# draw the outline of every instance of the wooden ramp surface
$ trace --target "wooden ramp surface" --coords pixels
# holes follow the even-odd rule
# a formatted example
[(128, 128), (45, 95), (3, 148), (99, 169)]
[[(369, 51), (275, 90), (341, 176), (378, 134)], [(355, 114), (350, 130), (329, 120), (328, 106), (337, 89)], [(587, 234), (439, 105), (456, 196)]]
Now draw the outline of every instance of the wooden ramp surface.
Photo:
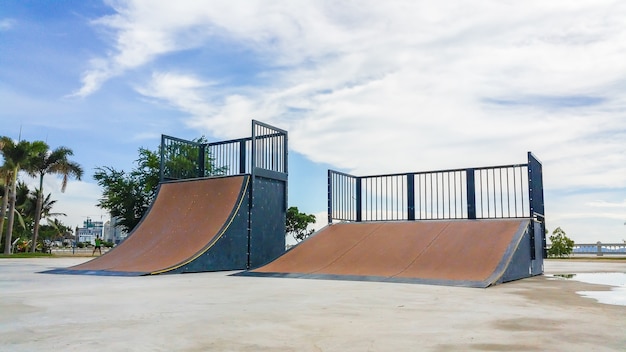
[(188, 263), (209, 249), (227, 229), (230, 220), (236, 214), (248, 181), (248, 176), (230, 177), (192, 180), (162, 184), (155, 200), (145, 217), (127, 239), (109, 252), (86, 263), (62, 270), (52, 270), (53, 273), (72, 273), (124, 275), (140, 275), (153, 274), (170, 271)]
[(529, 219), (501, 220), (469, 220), (435, 221), (346, 223), (330, 225), (267, 265), (244, 273), (242, 275), (316, 278), (326, 278), (425, 283), (476, 287), (486, 287), (492, 285), (502, 276), (529, 223)]

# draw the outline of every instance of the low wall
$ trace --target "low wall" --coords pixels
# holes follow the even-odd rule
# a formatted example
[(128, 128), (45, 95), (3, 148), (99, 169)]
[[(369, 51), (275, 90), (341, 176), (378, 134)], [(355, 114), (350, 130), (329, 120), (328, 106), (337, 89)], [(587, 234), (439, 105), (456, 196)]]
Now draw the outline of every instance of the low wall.
[(576, 244), (574, 245), (572, 254), (591, 255), (601, 256), (608, 255), (626, 255), (626, 243), (607, 243), (598, 242), (591, 244)]

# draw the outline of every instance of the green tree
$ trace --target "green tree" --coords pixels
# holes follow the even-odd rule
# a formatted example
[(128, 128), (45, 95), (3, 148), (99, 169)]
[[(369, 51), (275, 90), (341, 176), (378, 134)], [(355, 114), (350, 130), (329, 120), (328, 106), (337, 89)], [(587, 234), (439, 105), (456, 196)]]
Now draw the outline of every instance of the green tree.
[(154, 199), (159, 181), (159, 158), (156, 153), (144, 148), (139, 148), (139, 157), (135, 162), (137, 167), (130, 172), (119, 171), (111, 167), (102, 167), (96, 168), (94, 178), (103, 189), (103, 196), (99, 201), (98, 206), (109, 211), (112, 217), (117, 218), (117, 224), (125, 231), (131, 231), (137, 224)]
[(51, 239), (56, 240), (62, 240), (71, 236), (72, 231), (71, 227), (64, 224), (58, 219), (54, 218), (55, 219), (46, 219), (47, 223), (46, 227), (49, 228), (52, 234)]
[(5, 242), (4, 254), (10, 254), (11, 248), (11, 243), (13, 231), (16, 196), (17, 177), (18, 173), (33, 155), (48, 148), (44, 142), (40, 141), (31, 142), (25, 141), (20, 141), (16, 143), (11, 139), (4, 136), (0, 138), (0, 152), (4, 159), (5, 166), (11, 169), (11, 179), (9, 184), (8, 199), (8, 220)]
[(552, 257), (560, 257), (568, 256), (572, 253), (574, 245), (574, 241), (567, 237), (565, 232), (559, 227), (557, 227), (549, 238), (551, 243), (551, 246), (548, 251), (548, 255)]
[[(35, 220), (39, 211), (39, 220), (54, 218), (60, 216), (66, 216), (66, 214), (53, 212), (52, 209), (57, 201), (51, 199), (51, 195), (49, 192), (45, 197), (41, 197), (39, 189), (32, 190), (28, 189), (26, 185), (20, 182), (18, 186), (17, 199), (17, 203), (20, 206), (16, 206), (24, 219), (27, 219), (31, 229), (34, 229), (36, 224)], [(37, 204), (41, 201), (41, 205)]]
[(35, 252), (38, 238), (40, 222), (42, 218), (43, 192), (43, 184), (44, 176), (50, 174), (60, 175), (62, 179), (61, 193), (65, 191), (70, 177), (74, 177), (80, 181), (83, 171), (82, 167), (78, 164), (69, 160), (68, 157), (73, 155), (73, 151), (65, 147), (59, 147), (51, 151), (48, 149), (39, 151), (30, 158), (25, 168), (29, 175), (35, 177), (39, 177), (39, 190), (36, 205), (34, 220), (32, 252)]
[(295, 240), (299, 242), (313, 234), (314, 230), (312, 229), (308, 229), (308, 225), (316, 223), (316, 219), (315, 215), (303, 213), (299, 211), (298, 207), (289, 207), (287, 211), (286, 218), (286, 232), (291, 235)]
[(183, 179), (221, 175), (227, 170), (227, 166), (216, 167), (214, 158), (209, 155), (204, 155), (204, 162), (201, 166), (199, 162), (201, 154), (206, 150), (202, 146), (208, 143), (206, 138), (203, 136), (193, 140), (192, 143), (173, 143), (166, 145), (162, 151), (164, 156), (164, 175), (176, 179)]
[[(103, 189), (103, 193), (97, 205), (101, 208), (106, 210), (117, 219), (117, 224), (125, 231), (129, 232), (137, 225), (148, 208), (154, 200), (160, 180), (160, 151), (151, 151), (145, 148), (140, 148), (138, 158), (135, 162), (136, 167), (129, 172), (108, 167), (97, 167), (94, 178)], [(176, 175), (183, 178), (190, 177), (198, 177), (197, 156), (193, 151), (195, 146), (176, 146), (176, 153), (169, 151), (173, 154), (167, 156), (165, 166), (169, 170), (176, 170)], [(218, 168), (214, 166), (214, 159), (209, 157), (205, 160), (204, 171), (204, 176), (209, 176), (223, 174), (225, 168)], [(204, 136), (193, 141), (197, 143), (206, 143)]]
[(21, 227), (17, 227), (13, 227), (14, 235), (17, 231), (17, 235), (27, 238), (29, 233), (29, 225), (32, 225), (32, 214), (35, 214), (30, 210), (34, 208), (34, 198), (29, 197), (30, 191), (27, 185), (22, 181), (18, 180), (15, 193), (15, 201), (14, 216), (16, 216)]

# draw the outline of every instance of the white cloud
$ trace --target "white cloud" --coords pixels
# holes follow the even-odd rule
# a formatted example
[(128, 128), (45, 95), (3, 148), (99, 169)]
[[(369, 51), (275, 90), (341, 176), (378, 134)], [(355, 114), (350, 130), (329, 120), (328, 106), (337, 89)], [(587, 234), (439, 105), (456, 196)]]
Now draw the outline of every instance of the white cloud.
[(122, 73), (122, 68), (114, 66), (110, 63), (101, 59), (92, 59), (90, 62), (92, 67), (89, 71), (85, 72), (81, 78), (82, 84), (81, 88), (68, 96), (71, 97), (84, 97), (89, 95), (98, 90), (104, 82), (112, 77)]
[(610, 202), (602, 200), (598, 201), (594, 201), (587, 204), (591, 207), (608, 208), (626, 208), (626, 200), (625, 200), (621, 202)]
[[(260, 70), (253, 73), (265, 83), (233, 86), (195, 67), (155, 66), (153, 75), (137, 89), (144, 96), (165, 103), (189, 115), (186, 125), (228, 138), (245, 136), (251, 118), (273, 123), (290, 131), (290, 147), (315, 161), (320, 161), (360, 174), (382, 173), (505, 164), (525, 162), (527, 150), (533, 151), (543, 162), (546, 190), (626, 189), (626, 120), (623, 115), (626, 103), (623, 93), (626, 80), (626, 29), (623, 25), (626, 3), (619, 1), (593, 0), (581, 1), (472, 2), (370, 1), (351, 3), (324, 1), (283, 1), (209, 2), (187, 1), (168, 2), (134, 1), (113, 4), (118, 13), (96, 21), (113, 31), (115, 43), (111, 54), (93, 64), (78, 95), (94, 93), (107, 79), (155, 61), (164, 54), (203, 47), (206, 43), (217, 40), (252, 51), (261, 61)], [(546, 199), (547, 212), (564, 221), (570, 218), (555, 205), (560, 199)], [(578, 207), (566, 209), (571, 214), (581, 214), (586, 202), (573, 200)]]
[(9, 18), (3, 18), (1, 19), (0, 20), (0, 31), (8, 31), (15, 27), (15, 26), (17, 22), (16, 20)]

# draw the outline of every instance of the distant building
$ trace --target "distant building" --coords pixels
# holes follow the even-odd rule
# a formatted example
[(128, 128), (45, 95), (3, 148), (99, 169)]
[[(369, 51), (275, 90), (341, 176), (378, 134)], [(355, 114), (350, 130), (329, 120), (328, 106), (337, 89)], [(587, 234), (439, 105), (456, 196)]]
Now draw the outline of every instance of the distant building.
[(106, 242), (111, 242), (116, 245), (123, 241), (127, 237), (127, 233), (121, 230), (121, 229), (117, 224), (117, 219), (113, 217), (108, 221), (105, 222), (101, 221), (94, 221), (89, 218), (83, 222), (83, 227), (77, 227), (78, 241), (95, 244), (95, 238), (99, 236), (101, 238)]
[(117, 218), (113, 217), (104, 224), (104, 240), (110, 242), (114, 243), (116, 245), (123, 241), (127, 236), (127, 232), (123, 231), (117, 224)]
[(103, 233), (104, 225), (102, 221), (94, 221), (88, 218), (83, 222), (83, 228), (77, 228), (77, 234), (79, 242), (84, 242), (88, 243), (95, 244), (95, 238), (99, 237), (103, 238)]

